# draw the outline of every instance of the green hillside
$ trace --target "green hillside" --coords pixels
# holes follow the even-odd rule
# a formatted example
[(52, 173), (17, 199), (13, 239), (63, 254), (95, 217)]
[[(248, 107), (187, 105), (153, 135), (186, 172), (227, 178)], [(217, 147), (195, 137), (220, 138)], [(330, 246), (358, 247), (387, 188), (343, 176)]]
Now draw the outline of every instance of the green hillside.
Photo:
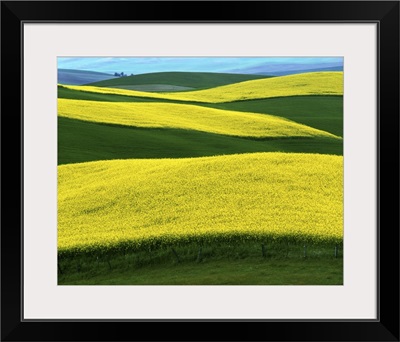
[(123, 103), (58, 99), (58, 115), (64, 117), (86, 121), (147, 128), (173, 128), (194, 130), (225, 135), (264, 139), (283, 137), (287, 138), (300, 137), (329, 137), (340, 138), (327, 132), (319, 130), (273, 115), (231, 111), (192, 105), (164, 103)]
[(154, 93), (139, 91), (115, 88), (92, 86), (65, 86), (66, 88), (95, 93), (124, 95), (138, 97), (142, 97), (183, 101), (190, 101), (202, 103), (218, 103), (280, 97), (289, 96), (312, 95), (343, 95), (343, 72), (315, 72), (317, 73), (300, 74), (277, 77), (247, 81), (216, 87), (209, 89), (179, 92)]
[(177, 158), (211, 156), (216, 155), (255, 152), (288, 152), (321, 153), (343, 155), (343, 140), (327, 138), (288, 138), (265, 140), (253, 140), (245, 139), (189, 130), (175, 129), (136, 128), (95, 123), (71, 119), (58, 116), (58, 164), (78, 163), (90, 161), (113, 159), (146, 158)]
[(283, 97), (264, 99), (211, 104), (207, 103), (184, 102), (162, 99), (164, 100), (150, 98), (94, 93), (80, 91), (59, 86), (58, 89), (58, 98), (73, 99), (96, 101), (123, 102), (152, 102), (179, 103), (193, 104), (215, 108), (230, 110), (260, 113), (277, 115), (314, 128), (323, 130), (338, 136), (343, 136), (343, 96), (331, 96), (315, 95)]
[(211, 106), (215, 108), (238, 111), (260, 113), (277, 115), (314, 128), (326, 131), (335, 135), (343, 136), (343, 96), (334, 96), (330, 95), (326, 96), (310, 96), (296, 96), (265, 99), (233, 102), (217, 104), (201, 104), (207, 106)]
[(93, 86), (106, 87), (110, 87), (136, 85), (146, 85), (159, 84), (172, 85), (200, 89), (209, 88), (256, 79), (268, 78), (272, 76), (241, 74), (218, 73), (202, 72), (160, 72), (156, 73), (152, 73), (135, 75), (133, 76), (121, 77), (114, 79), (87, 84)]

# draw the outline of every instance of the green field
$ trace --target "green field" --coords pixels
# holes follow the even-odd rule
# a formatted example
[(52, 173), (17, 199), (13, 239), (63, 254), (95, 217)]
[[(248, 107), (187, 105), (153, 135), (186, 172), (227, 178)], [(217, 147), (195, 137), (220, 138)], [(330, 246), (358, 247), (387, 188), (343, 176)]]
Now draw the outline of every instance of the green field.
[(232, 136), (255, 139), (301, 137), (313, 137), (340, 138), (330, 133), (312, 128), (274, 115), (232, 111), (184, 104), (160, 103), (119, 103), (58, 99), (58, 116), (86, 121), (134, 127), (153, 128), (169, 128), (190, 130)]
[(201, 89), (214, 87), (256, 79), (268, 78), (269, 76), (252, 75), (242, 74), (206, 73), (208, 72), (159, 72), (157, 73), (151, 73), (117, 78), (88, 84), (89, 86), (107, 87), (111, 88), (121, 86), (149, 85), (160, 84)]
[(218, 104), (213, 104), (213, 108), (247, 112), (262, 113), (266, 114), (271, 113), (278, 116), (283, 117), (302, 124), (331, 133), (338, 136), (343, 136), (343, 96), (323, 96), (296, 96), (245, 101), (241, 101)]
[[(338, 256), (335, 257), (333, 246), (319, 245), (308, 246), (304, 255), (304, 245), (293, 245), (267, 241), (263, 245), (259, 243), (221, 244), (205, 245), (201, 246), (190, 244), (183, 246), (176, 246), (173, 251), (169, 248), (132, 253), (98, 256), (76, 256), (72, 258), (64, 258), (59, 263), (59, 283), (66, 285), (283, 285), (343, 285), (343, 266), (342, 249), (338, 248)], [(264, 257), (261, 251), (264, 245)]]
[(343, 155), (343, 140), (322, 137), (314, 138), (287, 138), (264, 140), (253, 140), (210, 133), (189, 130), (175, 129), (162, 129), (127, 127), (117, 125), (101, 124), (60, 117), (58, 117), (58, 164), (78, 163), (82, 162), (102, 160), (137, 158), (176, 158), (199, 157), (226, 154), (257, 152), (289, 152), (312, 153), (325, 153), (337, 155)]
[[(320, 129), (339, 136), (343, 136), (343, 96), (320, 96), (295, 96), (233, 102), (217, 104), (201, 103), (204, 106), (213, 108), (266, 114), (271, 113), (314, 128)], [(140, 98), (128, 96), (92, 93), (69, 89), (59, 86), (58, 89), (58, 97), (66, 99), (74, 99), (94, 101), (115, 102), (159, 102), (159, 100), (150, 98)], [(170, 100), (163, 100), (164, 103), (177, 103), (194, 104), (199, 105), (199, 103), (189, 102), (182, 102)]]
[(316, 72), (312, 73), (300, 74), (246, 81), (213, 88), (209, 89), (183, 92), (167, 93), (152, 93), (114, 88), (108, 88), (92, 86), (65, 86), (66, 88), (76, 90), (94, 93), (122, 95), (147, 98), (152, 98), (162, 100), (168, 100), (189, 101), (203, 103), (218, 103), (248, 100), (288, 96), (311, 95), (343, 95), (343, 72)]
[[(109, 80), (105, 87), (118, 86), (115, 81), (124, 80), (123, 86), (160, 84), (211, 89), (170, 93), (154, 93), (89, 86), (59, 86), (58, 129), (58, 224), (59, 284), (342, 284), (343, 278), (341, 254), (333, 256), (334, 246), (341, 246), (343, 237), (343, 72), (321, 72), (245, 81), (221, 73), (220, 81), (227, 85), (212, 87), (212, 77), (195, 73), (167, 73), (143, 75), (142, 81), (135, 76)], [(269, 249), (264, 254), (264, 243)], [(174, 276), (167, 275), (173, 268)]]

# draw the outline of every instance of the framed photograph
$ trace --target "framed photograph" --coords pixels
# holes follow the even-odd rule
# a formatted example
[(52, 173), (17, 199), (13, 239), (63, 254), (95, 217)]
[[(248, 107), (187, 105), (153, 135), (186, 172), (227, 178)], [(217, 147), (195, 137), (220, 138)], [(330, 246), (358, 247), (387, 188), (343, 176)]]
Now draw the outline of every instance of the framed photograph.
[(2, 39), (2, 122), (1, 339), (5, 341), (171, 341), (253, 341), (399, 341), (399, 2), (358, 1), (158, 2), (125, 1), (121, 2), (3, 1), (1, 5)]

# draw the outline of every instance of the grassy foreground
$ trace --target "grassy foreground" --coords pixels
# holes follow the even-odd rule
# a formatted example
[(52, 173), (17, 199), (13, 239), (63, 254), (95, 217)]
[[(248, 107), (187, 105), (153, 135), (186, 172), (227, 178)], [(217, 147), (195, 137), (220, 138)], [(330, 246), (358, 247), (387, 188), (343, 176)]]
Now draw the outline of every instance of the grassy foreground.
[(306, 246), (265, 241), (265, 244), (250, 242), (238, 244), (217, 244), (200, 246), (195, 244), (162, 249), (112, 255), (96, 256), (76, 256), (72, 258), (59, 258), (59, 285), (220, 285), (343, 285), (343, 262), (342, 247), (338, 246), (336, 258), (334, 245), (310, 245)]

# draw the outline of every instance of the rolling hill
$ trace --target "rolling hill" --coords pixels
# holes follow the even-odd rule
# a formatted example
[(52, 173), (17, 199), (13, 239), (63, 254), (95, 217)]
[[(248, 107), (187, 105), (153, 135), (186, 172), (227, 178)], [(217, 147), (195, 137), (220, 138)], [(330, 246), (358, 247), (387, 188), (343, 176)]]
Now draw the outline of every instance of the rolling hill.
[(238, 101), (288, 96), (311, 95), (343, 95), (343, 72), (319, 72), (317, 73), (308, 73), (285, 76), (241, 82), (209, 89), (174, 93), (153, 93), (143, 92), (113, 88), (106, 88), (90, 86), (64, 86), (67, 88), (87, 92), (131, 96), (148, 98), (211, 103), (217, 103)]
[(319, 137), (340, 138), (330, 133), (299, 124), (280, 117), (270, 115), (222, 110), (200, 106), (182, 104), (162, 103), (124, 103), (58, 99), (58, 116), (87, 121), (136, 127), (155, 128), (166, 128), (185, 129), (232, 136), (258, 138), (297, 137)]
[(87, 100), (94, 101), (117, 102), (158, 102), (195, 104), (220, 109), (268, 114), (269, 113), (289, 119), (298, 123), (304, 124), (317, 129), (324, 130), (335, 135), (343, 136), (343, 96), (339, 95), (335, 96), (329, 95), (315, 95), (282, 97), (252, 100), (222, 103), (208, 103), (184, 102), (169, 100), (162, 100), (149, 98), (84, 92), (59, 86), (58, 89), (58, 98)]
[[(292, 74), (296, 74), (314, 72), (334, 71), (338, 71), (343, 72), (343, 66), (333, 66), (329, 67), (314, 68), (308, 69), (295, 69), (283, 71), (277, 71), (269, 73), (268, 72), (269, 75), (280, 76), (288, 75)], [(262, 74), (264, 73), (259, 73)]]
[(156, 85), (177, 86), (182, 87), (203, 89), (204, 88), (210, 88), (255, 79), (262, 79), (267, 78), (270, 76), (262, 75), (238, 74), (219, 73), (199, 72), (160, 72), (156, 73), (140, 74), (137, 75), (124, 77), (86, 84), (90, 86), (107, 87), (133, 86)]
[[(216, 284), (300, 284), (343, 284), (343, 263), (336, 256), (343, 239), (343, 72), (320, 72), (268, 78), (240, 79), (222, 74), (172, 72), (123, 77), (86, 86), (58, 86), (58, 284), (128, 284), (132, 285), (179, 284), (211, 285)], [(309, 267), (312, 263), (317, 267), (312, 272)]]
[(278, 138), (263, 140), (253, 140), (223, 135), (190, 130), (178, 129), (137, 128), (128, 126), (111, 125), (58, 117), (58, 164), (80, 163), (90, 161), (137, 158), (143, 159), (154, 158), (180, 158), (209, 156), (256, 152), (295, 152), (343, 155), (343, 143), (341, 139), (319, 137), (307, 138)]
[(172, 244), (187, 243), (191, 241), (223, 241), (255, 239), (266, 239), (305, 241), (341, 241), (343, 233), (343, 157), (313, 154), (252, 153), (234, 155), (183, 159), (119, 160), (63, 165), (58, 167), (58, 243), (59, 253), (91, 252), (98, 250), (133, 250)]

